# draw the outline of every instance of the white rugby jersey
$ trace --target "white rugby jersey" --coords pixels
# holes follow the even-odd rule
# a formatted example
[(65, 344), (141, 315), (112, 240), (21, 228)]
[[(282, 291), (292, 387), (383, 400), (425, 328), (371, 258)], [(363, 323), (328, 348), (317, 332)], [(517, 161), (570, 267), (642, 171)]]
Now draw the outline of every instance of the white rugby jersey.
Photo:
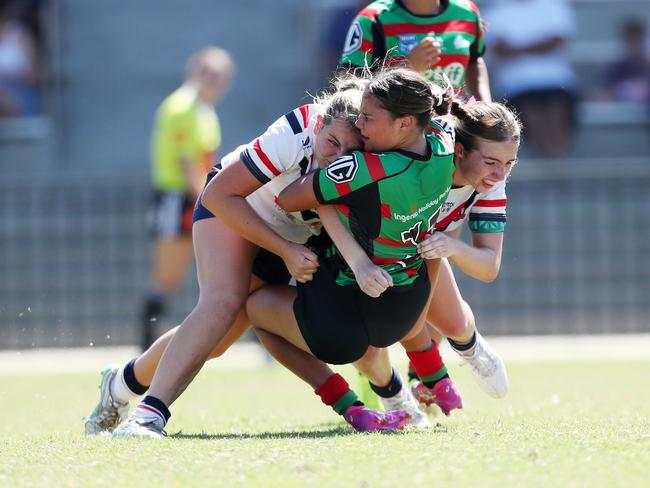
[(317, 162), (313, 159), (314, 130), (320, 113), (318, 104), (309, 104), (297, 108), (276, 120), (265, 132), (250, 143), (237, 149), (222, 159), (222, 166), (227, 166), (239, 157), (254, 176), (264, 185), (246, 198), (248, 202), (268, 225), (283, 238), (296, 243), (305, 243), (312, 234), (320, 234), (322, 226), (316, 212), (312, 210), (287, 213), (276, 204), (278, 196), (285, 187), (318, 166)]
[(435, 227), (440, 232), (450, 231), (458, 228), (467, 219), (470, 230), (477, 233), (496, 233), (503, 232), (506, 224), (506, 209), (507, 201), (505, 189), (506, 182), (502, 181), (485, 193), (479, 193), (470, 185), (459, 187), (452, 187), (445, 202), (441, 208)]

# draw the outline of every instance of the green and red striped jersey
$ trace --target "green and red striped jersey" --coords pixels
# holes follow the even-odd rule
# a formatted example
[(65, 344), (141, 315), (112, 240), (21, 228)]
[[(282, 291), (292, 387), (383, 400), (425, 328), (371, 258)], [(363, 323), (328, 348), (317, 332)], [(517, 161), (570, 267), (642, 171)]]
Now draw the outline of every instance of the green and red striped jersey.
[(340, 62), (341, 66), (366, 67), (385, 59), (387, 65), (404, 61), (411, 49), (427, 36), (431, 36), (439, 40), (442, 46), (441, 59), (437, 65), (431, 67), (422, 73), (432, 81), (441, 74), (446, 74), (454, 87), (458, 89), (463, 88), (467, 66), (484, 54), (485, 49), (484, 36), (479, 8), (471, 0), (442, 0), (442, 11), (438, 15), (426, 16), (414, 15), (408, 11), (400, 0), (376, 0), (358, 13), (348, 32)]
[[(318, 169), (314, 177), (314, 191), (319, 202), (323, 204), (334, 204), (343, 223), (375, 264), (382, 266), (392, 277), (395, 286), (406, 285), (414, 281), (423, 262), (416, 249), (416, 244), (434, 229), (439, 210), (446, 199), (452, 183), (454, 135), (450, 125), (440, 125), (437, 132), (428, 132), (426, 137), (430, 151), (428, 155), (422, 156), (404, 151), (373, 153), (355, 152), (337, 159), (325, 168)], [(353, 285), (357, 282), (348, 266), (338, 273), (337, 283), (341, 285)], [(340, 257), (338, 250), (333, 246), (330, 253)]]

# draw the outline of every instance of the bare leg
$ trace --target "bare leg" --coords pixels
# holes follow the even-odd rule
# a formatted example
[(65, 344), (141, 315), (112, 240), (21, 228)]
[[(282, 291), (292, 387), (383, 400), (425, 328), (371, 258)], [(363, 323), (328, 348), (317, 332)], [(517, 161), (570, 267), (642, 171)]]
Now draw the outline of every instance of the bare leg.
[(307, 352), (295, 346), (282, 337), (264, 330), (255, 328), (255, 332), (260, 341), (270, 354), (284, 366), (305, 382), (315, 389), (321, 386), (334, 372), (328, 365)]
[(291, 344), (304, 351), (311, 354), (310, 350), (303, 337), (297, 323), (293, 310), (293, 306), (297, 293), (294, 287), (279, 285), (272, 285), (259, 290), (251, 295), (246, 304), (246, 310), (252, 322), (256, 328), (269, 332), (283, 338)]
[(371, 346), (363, 357), (353, 363), (356, 369), (362, 373), (374, 385), (382, 387), (388, 385), (392, 377), (392, 369), (389, 352), (388, 348), (378, 348)]
[(177, 399), (201, 368), (215, 347), (225, 336), (243, 306), (248, 295), (252, 264), (256, 250), (256, 247), (231, 230), (216, 217), (196, 222), (193, 227), (193, 234), (200, 292), (198, 303), (178, 329), (169, 343), (163, 354), (148, 393), (157, 398), (168, 406)]
[(474, 316), (470, 307), (463, 299), (454, 277), (451, 267), (447, 259), (441, 260), (438, 279), (429, 307), (427, 315), (427, 322), (447, 337), (459, 343), (463, 343), (469, 341), (475, 330)]
[[(136, 378), (141, 385), (150, 385), (162, 356), (167, 346), (178, 330), (180, 326), (176, 326), (158, 338), (153, 345), (137, 358), (134, 367), (134, 371)], [(208, 359), (214, 359), (219, 357), (250, 328), (250, 322), (246, 314), (245, 310), (242, 309), (233, 323), (224, 336), (210, 353)], [(251, 279), (250, 293), (265, 285), (263, 281), (253, 275)]]

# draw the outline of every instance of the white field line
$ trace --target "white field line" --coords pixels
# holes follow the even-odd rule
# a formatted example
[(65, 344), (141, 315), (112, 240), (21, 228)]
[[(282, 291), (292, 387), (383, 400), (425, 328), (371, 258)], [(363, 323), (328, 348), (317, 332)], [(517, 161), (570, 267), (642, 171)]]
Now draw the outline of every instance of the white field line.
[[(631, 359), (650, 360), (650, 334), (633, 334), (629, 335), (534, 336), (501, 336), (488, 338), (489, 342), (502, 356), (506, 362), (567, 361), (574, 360), (622, 360)], [(98, 371), (108, 363), (121, 363), (138, 355), (138, 350), (134, 347), (87, 347), (83, 348), (40, 349), (0, 351), (0, 374), (21, 374), (66, 373)], [(259, 367), (269, 363), (268, 355), (255, 342), (241, 342), (236, 344), (220, 358), (209, 362), (207, 368), (244, 368)], [(391, 355), (394, 362), (400, 364), (406, 362), (406, 357), (400, 345), (391, 347)], [(442, 354), (446, 361), (453, 363), (458, 362), (458, 358), (445, 342), (442, 348)]]

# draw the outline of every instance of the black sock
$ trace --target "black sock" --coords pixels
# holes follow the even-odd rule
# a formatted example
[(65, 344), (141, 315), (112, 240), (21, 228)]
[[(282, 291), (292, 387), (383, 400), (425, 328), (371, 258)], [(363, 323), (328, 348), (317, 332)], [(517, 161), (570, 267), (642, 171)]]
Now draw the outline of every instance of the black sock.
[(164, 403), (159, 399), (153, 396), (148, 395), (144, 397), (141, 403), (152, 407), (162, 414), (166, 424), (171, 416), (170, 411)]
[(148, 390), (149, 386), (142, 385), (137, 379), (134, 372), (134, 366), (136, 359), (134, 358), (125, 365), (124, 370), (124, 380), (128, 388), (134, 393), (140, 395), (144, 394)]
[(460, 344), (456, 342), (451, 339), (447, 339), (449, 343), (452, 348), (458, 351), (466, 351), (470, 349), (475, 345), (476, 341), (476, 332), (475, 330), (469, 341), (470, 342), (468, 342), (464, 344)]
[(370, 386), (375, 393), (381, 397), (386, 398), (392, 397), (401, 390), (402, 386), (402, 380), (399, 374), (393, 368), (391, 379), (387, 386), (381, 387), (377, 386), (370, 382)]

